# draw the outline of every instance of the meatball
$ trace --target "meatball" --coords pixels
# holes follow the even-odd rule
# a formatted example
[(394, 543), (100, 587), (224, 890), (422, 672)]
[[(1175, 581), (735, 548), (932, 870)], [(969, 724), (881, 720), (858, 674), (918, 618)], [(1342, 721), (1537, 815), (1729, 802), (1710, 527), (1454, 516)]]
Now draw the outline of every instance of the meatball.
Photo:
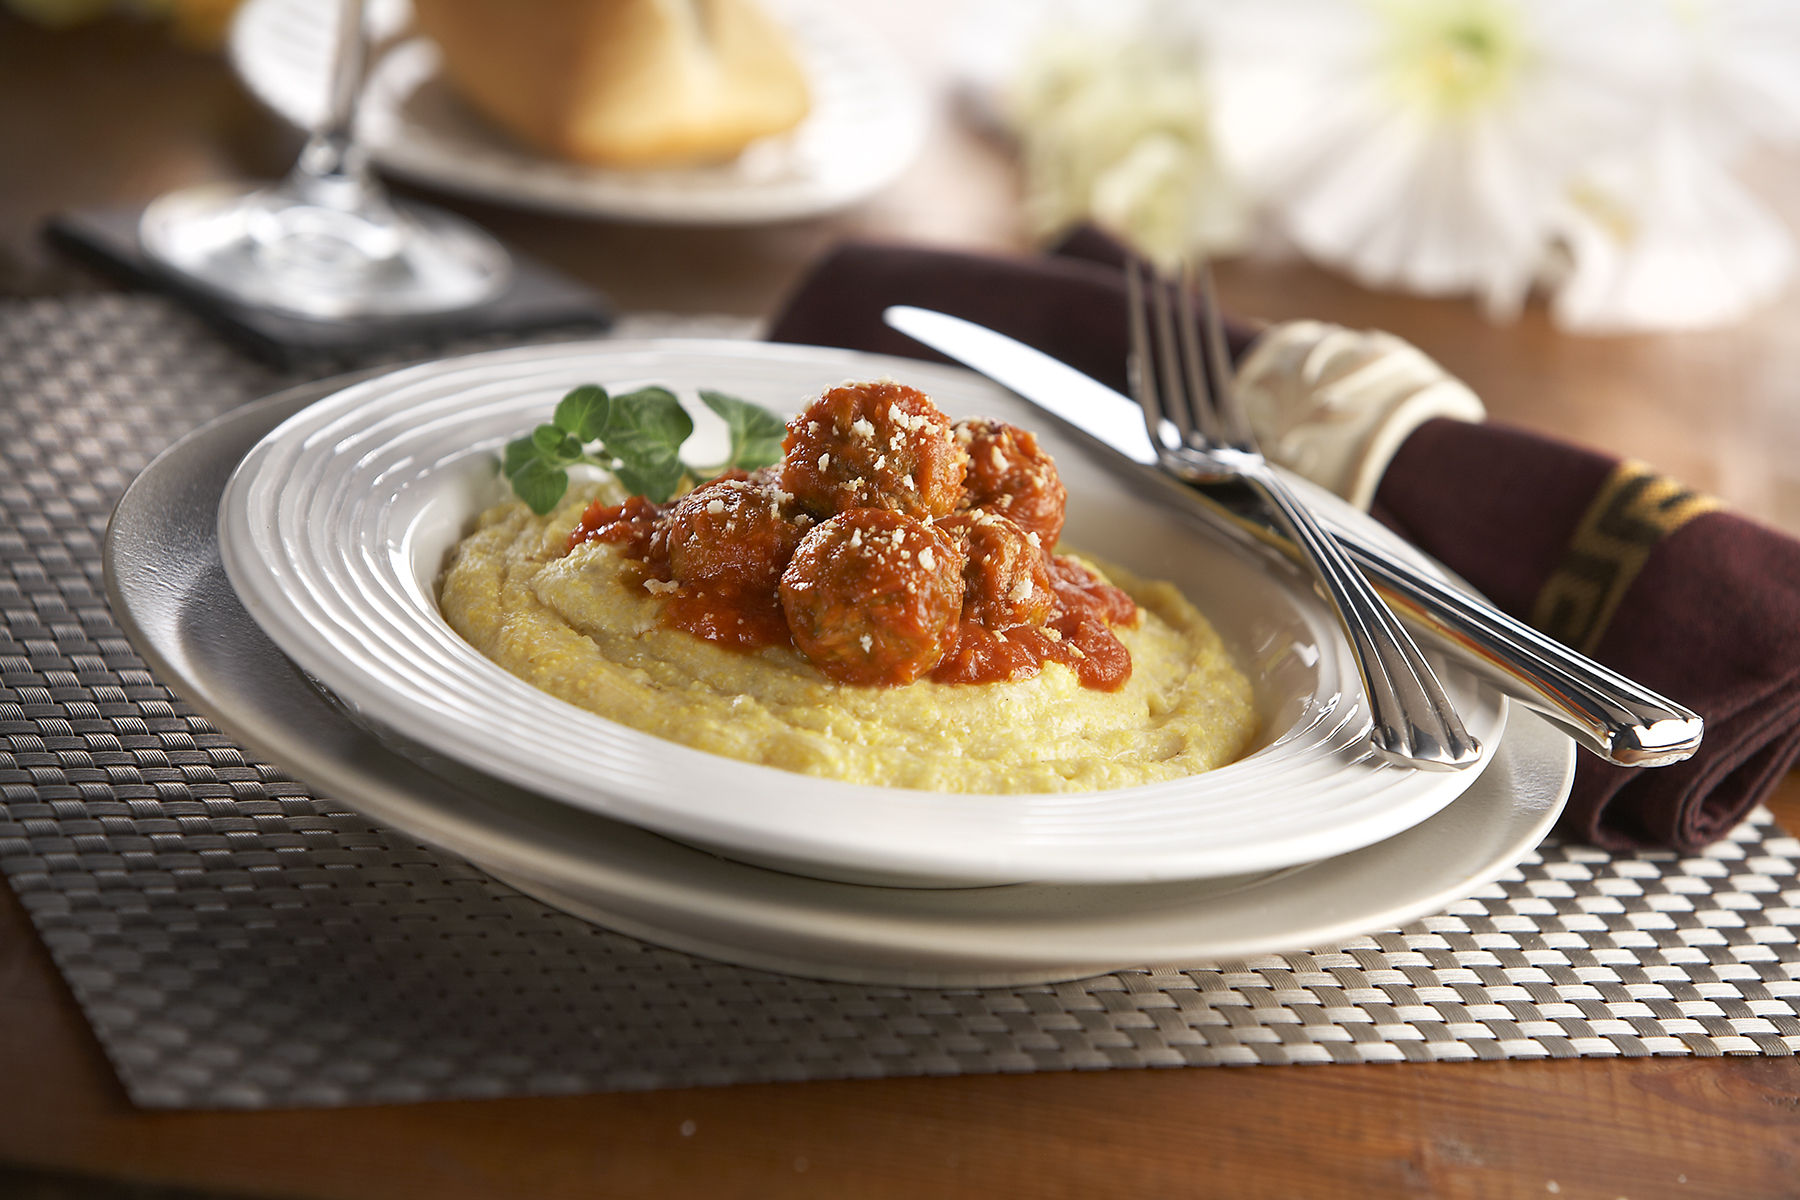
[(980, 417), (956, 422), (953, 434), (968, 457), (963, 508), (985, 510), (1009, 518), (1027, 533), (1036, 533), (1046, 553), (1055, 546), (1063, 525), (1066, 495), (1052, 458), (1039, 447), (1032, 433), (1009, 424)]
[(773, 590), (805, 531), (804, 525), (783, 518), (779, 493), (746, 477), (713, 481), (691, 491), (666, 511), (650, 541), (653, 559), (666, 563), (673, 580), (683, 583), (726, 583), (739, 590)]
[(943, 517), (956, 509), (962, 497), (963, 459), (946, 416), (921, 392), (894, 382), (846, 384), (827, 391), (787, 425), (781, 486), (805, 508), (823, 517), (857, 508), (886, 509), (921, 518)]
[(963, 557), (949, 536), (919, 518), (888, 510), (861, 508), (838, 514), (806, 535), (781, 578), (781, 602), (795, 646), (827, 677), (845, 684), (896, 685), (912, 682), (934, 668), (955, 643), (963, 599)]
[(1023, 625), (1044, 625), (1056, 609), (1056, 594), (1052, 587), (1045, 554), (1014, 521), (984, 510), (951, 515), (937, 525), (957, 541), (965, 556), (964, 581), (964, 618), (995, 632)]

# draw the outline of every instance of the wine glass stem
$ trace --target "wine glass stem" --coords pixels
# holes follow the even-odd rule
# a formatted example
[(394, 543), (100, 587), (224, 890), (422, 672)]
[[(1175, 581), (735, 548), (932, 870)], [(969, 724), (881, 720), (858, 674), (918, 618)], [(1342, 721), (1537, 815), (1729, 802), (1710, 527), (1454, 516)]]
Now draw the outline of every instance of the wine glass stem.
[(509, 256), (493, 239), (447, 213), (391, 201), (356, 134), (356, 113), (364, 91), (370, 52), (364, 24), (364, 0), (336, 0), (338, 21), (332, 50), (326, 110), (283, 182), (256, 190), (206, 188), (173, 193), (151, 204), (140, 221), (139, 240), (154, 260), (236, 301), (320, 321), (343, 321), (372, 316), (410, 316), (468, 309), (501, 294), (511, 277)]
[(311, 134), (298, 159), (289, 184), (309, 202), (345, 211), (358, 210), (377, 200), (366, 156), (354, 138), (355, 111), (364, 80), (367, 57), (367, 38), (364, 23), (364, 0), (338, 0), (338, 19), (326, 115), (320, 126)]

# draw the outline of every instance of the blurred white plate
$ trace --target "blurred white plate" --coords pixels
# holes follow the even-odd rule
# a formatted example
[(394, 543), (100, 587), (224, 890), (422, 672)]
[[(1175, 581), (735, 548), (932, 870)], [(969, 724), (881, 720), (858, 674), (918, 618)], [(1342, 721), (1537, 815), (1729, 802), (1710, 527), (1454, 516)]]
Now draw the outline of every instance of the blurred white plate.
[[(374, 62), (358, 116), (358, 137), (380, 167), (430, 186), (496, 201), (585, 215), (674, 224), (729, 225), (791, 220), (841, 209), (891, 183), (911, 162), (924, 138), (929, 113), (923, 91), (902, 62), (866, 30), (824, 0), (769, 0), (768, 10), (787, 27), (811, 88), (812, 112), (794, 131), (755, 142), (733, 162), (713, 166), (644, 171), (602, 169), (549, 158), (497, 129), (462, 102), (440, 75), (437, 47), (427, 39), (403, 37)], [(336, 6), (312, 0), (247, 0), (233, 25), (229, 49), (234, 68), (250, 90), (275, 112), (306, 129), (317, 125), (324, 111)], [(377, 40), (399, 34), (411, 20), (407, 0), (379, 0), (370, 4), (368, 23)]]
[[(284, 421), (244, 457), (219, 507), (223, 564), (247, 609), (278, 646), (374, 724), (473, 768), (591, 811), (744, 859), (819, 877), (936, 886), (1038, 881), (1108, 883), (1193, 879), (1279, 869), (1375, 844), (1439, 812), (1479, 774), (1418, 772), (1375, 761), (1361, 741), (1368, 722), (1348, 654), (1329, 615), (1299, 576), (1145, 502), (1009, 393), (962, 369), (814, 347), (677, 340), (536, 346), (428, 363), (347, 388)], [(1127, 789), (1058, 795), (972, 796), (850, 785), (737, 762), (646, 735), (570, 706), (508, 674), (465, 643), (439, 616), (435, 584), (449, 551), (483, 508), (506, 494), (496, 459), (505, 442), (546, 419), (565, 390), (588, 381), (622, 388), (658, 381), (690, 401), (699, 386), (719, 387), (785, 412), (844, 378), (888, 376), (922, 387), (951, 415), (987, 414), (1032, 427), (1057, 460), (1071, 497), (1065, 536), (1149, 577), (1173, 580), (1211, 619), (1254, 682), (1264, 736), (1255, 754), (1210, 774)], [(1505, 725), (1504, 700), (1458, 669), (1442, 671), (1472, 733), (1492, 752)], [(718, 436), (719, 421), (699, 409), (701, 435)]]

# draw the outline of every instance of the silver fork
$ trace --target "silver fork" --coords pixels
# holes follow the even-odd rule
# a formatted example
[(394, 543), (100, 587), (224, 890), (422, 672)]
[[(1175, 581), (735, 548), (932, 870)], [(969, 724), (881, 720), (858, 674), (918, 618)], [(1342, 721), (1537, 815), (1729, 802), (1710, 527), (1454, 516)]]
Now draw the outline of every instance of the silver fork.
[(1186, 265), (1173, 280), (1132, 257), (1126, 273), (1131, 342), (1131, 385), (1162, 467), (1178, 477), (1202, 484), (1237, 478), (1250, 486), (1265, 502), (1303, 554), (1336, 612), (1356, 659), (1372, 716), (1371, 744), (1378, 755), (1405, 766), (1458, 771), (1478, 762), (1481, 746), (1467, 731), (1421, 652), (1365, 578), (1260, 453), (1250, 426), (1234, 395), (1222, 327), (1208, 267)]

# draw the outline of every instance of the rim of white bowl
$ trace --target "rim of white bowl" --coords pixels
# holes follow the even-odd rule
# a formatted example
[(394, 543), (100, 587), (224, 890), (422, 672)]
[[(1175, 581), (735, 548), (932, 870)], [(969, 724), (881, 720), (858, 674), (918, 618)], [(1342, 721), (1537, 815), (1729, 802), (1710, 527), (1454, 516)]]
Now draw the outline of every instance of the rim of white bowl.
[[(427, 522), (468, 523), (483, 502), (474, 481), (504, 442), (542, 420), (566, 388), (591, 380), (612, 384), (664, 378), (688, 399), (697, 384), (766, 395), (788, 389), (784, 407), (797, 410), (808, 392), (850, 376), (890, 375), (919, 384), (955, 415), (980, 410), (1035, 427), (1074, 483), (1165, 532), (1170, 520), (1136, 499), (1015, 397), (960, 369), (822, 348), (674, 339), (632, 343), (563, 343), (439, 360), (355, 385), (322, 400), (270, 432), (233, 474), (220, 509), (220, 542), (228, 575), (253, 617), (288, 655), (374, 723), (465, 763), (563, 801), (728, 854), (810, 873), (959, 885), (1024, 881), (1105, 882), (1178, 879), (1273, 869), (1367, 846), (1429, 817), (1466, 789), (1477, 773), (1418, 773), (1373, 760), (1360, 740), (1366, 722), (1342, 641), (1312, 593), (1224, 541), (1181, 529), (1182, 551), (1266, 588), (1264, 601), (1291, 606), (1296, 644), (1317, 649), (1314, 686), (1290, 724), (1250, 757), (1203, 776), (1112, 791), (1019, 796), (953, 795), (846, 784), (738, 762), (641, 733), (566, 704), (513, 677), (462, 641), (439, 616), (430, 586), (439, 564), (419, 561)], [(1504, 725), (1504, 701), (1458, 670), (1446, 670), (1445, 684), (1490, 753)], [(1077, 528), (1081, 491), (1072, 486), (1071, 529)]]

